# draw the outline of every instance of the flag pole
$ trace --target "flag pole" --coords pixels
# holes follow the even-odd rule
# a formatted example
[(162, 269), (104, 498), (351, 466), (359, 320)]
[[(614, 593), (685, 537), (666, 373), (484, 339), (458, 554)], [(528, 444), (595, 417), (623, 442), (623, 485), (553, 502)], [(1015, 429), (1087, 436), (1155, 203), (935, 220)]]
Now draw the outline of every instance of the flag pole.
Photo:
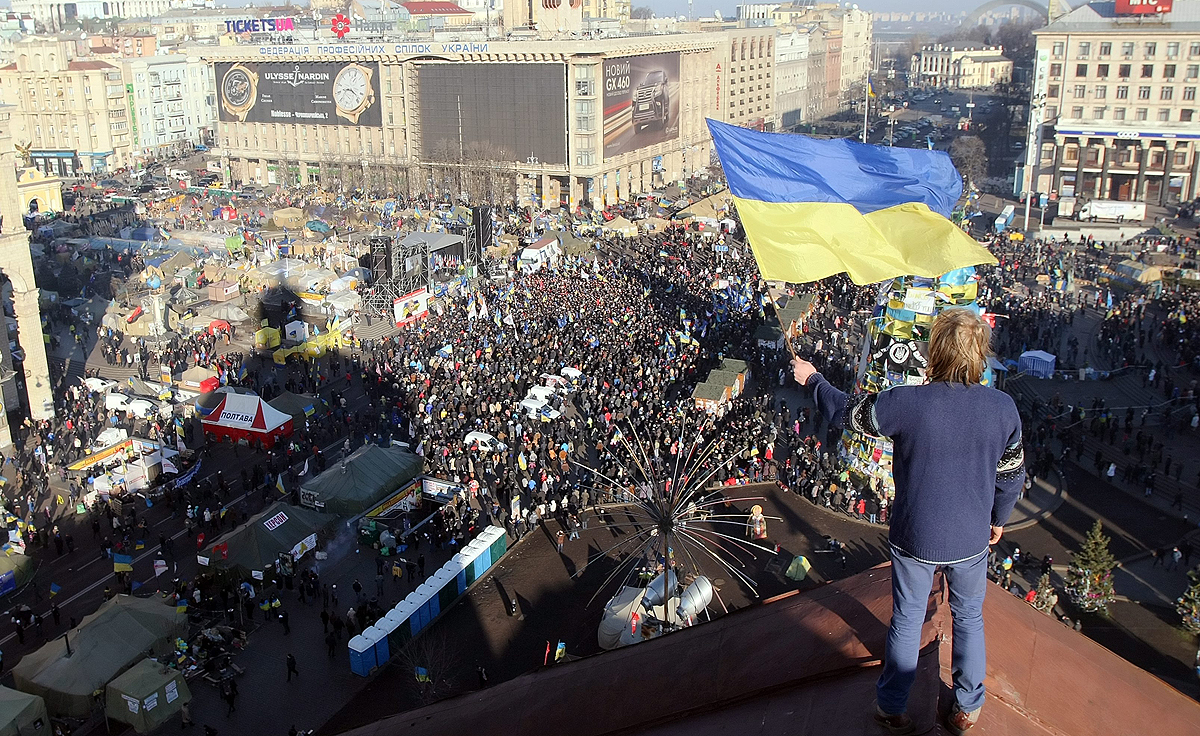
[(867, 133), (870, 85), (869, 73), (864, 88), (864, 104), (862, 136), (862, 142), (865, 144), (868, 140)]

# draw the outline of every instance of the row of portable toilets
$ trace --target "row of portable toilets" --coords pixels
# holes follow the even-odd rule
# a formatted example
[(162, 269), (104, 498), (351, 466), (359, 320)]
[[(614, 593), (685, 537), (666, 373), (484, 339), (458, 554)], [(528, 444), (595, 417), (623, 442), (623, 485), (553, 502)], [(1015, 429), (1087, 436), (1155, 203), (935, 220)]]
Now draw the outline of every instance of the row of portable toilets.
[(441, 612), (446, 610), (507, 551), (507, 537), (504, 528), (490, 526), (377, 622), (350, 640), (348, 644), (351, 670), (355, 675), (366, 676), (375, 668), (383, 665), (408, 642), (428, 626)]

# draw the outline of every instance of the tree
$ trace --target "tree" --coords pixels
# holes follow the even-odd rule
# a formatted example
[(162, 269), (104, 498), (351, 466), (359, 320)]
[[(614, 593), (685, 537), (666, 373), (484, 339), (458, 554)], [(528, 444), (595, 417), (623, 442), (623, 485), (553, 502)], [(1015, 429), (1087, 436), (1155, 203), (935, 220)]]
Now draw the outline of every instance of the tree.
[(631, 19), (649, 19), (653, 18), (653, 13), (650, 7), (644, 6), (633, 7), (630, 16)]
[(1183, 628), (1190, 633), (1200, 635), (1200, 566), (1188, 573), (1191, 584), (1181, 597), (1177, 599), (1177, 611), (1181, 616)]
[(968, 187), (974, 186), (976, 182), (981, 181), (986, 175), (988, 163), (985, 145), (979, 137), (970, 135), (956, 138), (951, 144), (950, 153), (952, 160), (962, 175), (966, 177)]
[(1115, 598), (1113, 583), (1113, 572), (1117, 563), (1109, 549), (1110, 538), (1103, 534), (1101, 521), (1097, 520), (1087, 535), (1080, 550), (1074, 554), (1068, 569), (1065, 588), (1073, 603), (1083, 611), (1107, 613), (1107, 607)]
[(448, 696), (451, 692), (450, 674), (459, 666), (459, 657), (457, 649), (450, 644), (444, 634), (426, 631), (416, 638), (409, 641), (400, 652), (398, 664), (413, 675), (412, 685), (423, 704), (429, 704)]
[(1050, 576), (1048, 573), (1040, 577), (1035, 590), (1035, 596), (1032, 602), (1033, 607), (1044, 613), (1052, 614), (1053, 609), (1057, 602), (1058, 598), (1053, 586), (1050, 581)]

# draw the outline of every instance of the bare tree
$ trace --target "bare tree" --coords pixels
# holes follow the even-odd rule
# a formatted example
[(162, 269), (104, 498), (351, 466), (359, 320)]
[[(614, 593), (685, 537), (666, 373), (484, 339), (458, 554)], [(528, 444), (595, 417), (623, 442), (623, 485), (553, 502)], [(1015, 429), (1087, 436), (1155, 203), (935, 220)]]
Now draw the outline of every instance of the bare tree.
[(630, 15), (630, 19), (649, 19), (653, 18), (653, 11), (647, 6), (640, 6), (632, 8)]
[(411, 682), (415, 692), (423, 704), (429, 704), (448, 696), (452, 691), (450, 675), (459, 666), (460, 658), (457, 648), (452, 646), (443, 632), (427, 631), (416, 638), (409, 641), (401, 651), (397, 662), (412, 678)]
[(986, 176), (988, 162), (985, 145), (978, 136), (961, 136), (953, 141), (950, 148), (950, 155), (959, 172), (966, 177), (968, 186), (973, 186)]

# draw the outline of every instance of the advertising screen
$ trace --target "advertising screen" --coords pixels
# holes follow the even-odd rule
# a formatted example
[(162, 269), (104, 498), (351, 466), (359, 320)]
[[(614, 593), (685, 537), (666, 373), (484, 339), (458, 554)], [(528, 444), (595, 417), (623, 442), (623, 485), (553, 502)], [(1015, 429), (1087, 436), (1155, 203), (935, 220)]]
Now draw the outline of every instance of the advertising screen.
[(680, 89), (680, 69), (678, 52), (607, 59), (603, 62), (603, 114), (604, 154), (606, 158), (677, 138), (679, 133)]
[(479, 158), (508, 161), (527, 161), (532, 155), (542, 164), (566, 164), (566, 66), (560, 63), (422, 63), (418, 69), (421, 128), (421, 157), (427, 161)]
[(219, 119), (224, 122), (291, 123), (301, 124), (382, 126), (382, 121), (378, 63), (338, 62), (267, 63), (236, 63), (222, 62), (215, 65), (219, 102)]
[(1171, 12), (1174, 0), (1115, 0), (1115, 15), (1145, 15)]

